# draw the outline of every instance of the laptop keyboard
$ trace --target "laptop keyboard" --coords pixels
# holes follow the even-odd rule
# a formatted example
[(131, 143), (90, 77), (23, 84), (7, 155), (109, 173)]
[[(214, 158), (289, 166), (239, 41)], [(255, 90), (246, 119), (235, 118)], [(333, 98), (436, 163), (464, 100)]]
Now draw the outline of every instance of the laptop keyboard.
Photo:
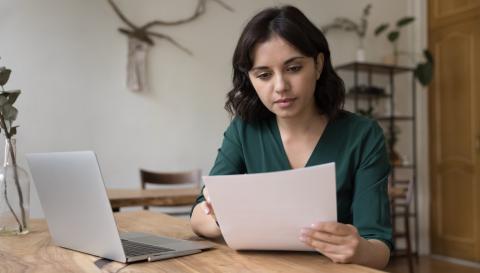
[(150, 254), (157, 253), (172, 251), (174, 250), (172, 249), (159, 247), (145, 244), (131, 241), (122, 239), (122, 244), (125, 251), (126, 256), (138, 256)]

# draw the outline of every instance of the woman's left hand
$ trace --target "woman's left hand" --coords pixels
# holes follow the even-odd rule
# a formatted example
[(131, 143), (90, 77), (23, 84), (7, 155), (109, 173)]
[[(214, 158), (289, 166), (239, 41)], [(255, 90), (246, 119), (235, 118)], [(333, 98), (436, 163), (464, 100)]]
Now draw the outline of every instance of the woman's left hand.
[(313, 224), (308, 228), (303, 228), (299, 239), (307, 245), (310, 246), (337, 263), (357, 263), (358, 261), (361, 245), (367, 241), (359, 236), (357, 228), (352, 225), (333, 222), (321, 222)]

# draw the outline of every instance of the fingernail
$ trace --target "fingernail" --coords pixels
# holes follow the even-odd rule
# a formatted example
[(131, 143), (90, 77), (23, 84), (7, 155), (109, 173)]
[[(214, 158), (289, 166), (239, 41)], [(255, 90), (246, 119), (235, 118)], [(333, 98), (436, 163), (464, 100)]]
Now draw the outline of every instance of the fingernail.
[(208, 215), (210, 211), (208, 208), (205, 208), (204, 210), (205, 214), (207, 214)]
[(306, 228), (302, 228), (300, 232), (303, 236), (304, 235), (308, 234), (310, 230)]
[(307, 238), (303, 236), (301, 236), (300, 235), (299, 240), (303, 242), (307, 242)]

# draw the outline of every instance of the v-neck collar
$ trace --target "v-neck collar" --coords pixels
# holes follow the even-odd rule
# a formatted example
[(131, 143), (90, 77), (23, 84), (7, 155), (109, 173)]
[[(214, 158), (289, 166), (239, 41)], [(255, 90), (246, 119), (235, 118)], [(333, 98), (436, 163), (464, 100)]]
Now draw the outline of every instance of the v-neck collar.
[[(280, 132), (276, 118), (272, 118), (273, 135), (274, 135), (276, 141), (280, 148), (281, 153), (283, 157), (282, 160), (282, 164), (284, 168), (289, 170), (293, 169), (290, 163), (284, 147)], [(330, 119), (328, 119), (327, 123), (318, 141), (308, 159), (304, 167), (306, 167), (310, 166), (311, 162), (312, 159), (317, 152), (317, 150), (319, 150), (323, 143), (331, 123), (334, 122)]]

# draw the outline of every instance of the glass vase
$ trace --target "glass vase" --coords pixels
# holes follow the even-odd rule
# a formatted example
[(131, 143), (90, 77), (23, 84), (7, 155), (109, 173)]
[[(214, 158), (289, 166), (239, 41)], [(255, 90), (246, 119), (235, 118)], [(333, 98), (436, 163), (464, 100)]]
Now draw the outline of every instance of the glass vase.
[(30, 181), (28, 173), (21, 167), (17, 164), (15, 140), (13, 139), (6, 139), (5, 148), (5, 154), (3, 166), (0, 170), (0, 235), (16, 235), (27, 234), (29, 231), (29, 201)]

